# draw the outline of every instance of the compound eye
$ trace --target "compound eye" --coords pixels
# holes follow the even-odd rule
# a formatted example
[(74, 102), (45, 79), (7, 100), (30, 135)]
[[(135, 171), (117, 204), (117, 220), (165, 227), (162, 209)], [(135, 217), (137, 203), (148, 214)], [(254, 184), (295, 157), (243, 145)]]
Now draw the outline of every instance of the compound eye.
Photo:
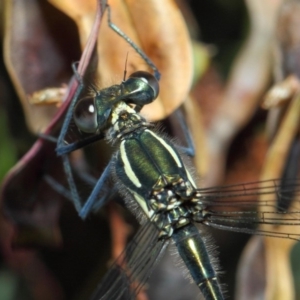
[(128, 77), (131, 78), (137, 78), (141, 79), (147, 83), (152, 89), (154, 93), (154, 97), (153, 99), (157, 98), (157, 97), (159, 93), (159, 85), (158, 81), (151, 73), (144, 71), (138, 71), (133, 73)]
[(79, 100), (74, 109), (73, 114), (73, 118), (76, 125), (82, 132), (89, 133), (94, 133), (97, 129), (98, 126), (97, 121), (97, 116), (94, 99), (93, 97), (87, 97), (89, 98), (84, 98), (80, 100)]

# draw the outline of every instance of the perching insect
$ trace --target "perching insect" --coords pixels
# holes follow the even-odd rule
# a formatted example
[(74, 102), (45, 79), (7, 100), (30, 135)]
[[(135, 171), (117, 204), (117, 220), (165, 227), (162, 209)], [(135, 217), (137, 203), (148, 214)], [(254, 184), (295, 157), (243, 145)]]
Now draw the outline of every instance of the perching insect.
[[(300, 240), (300, 235), (287, 232), (276, 232), (271, 226), (276, 225), (300, 226), (300, 211), (289, 212), (277, 209), (275, 203), (277, 198), (283, 201), (290, 196), (291, 189), (299, 197), (299, 179), (289, 181), (280, 189), (280, 180), (271, 180), (258, 183), (252, 183), (218, 188), (198, 189), (182, 157), (182, 152), (192, 154), (191, 142), (188, 149), (180, 149), (167, 139), (156, 133), (151, 124), (139, 114), (143, 106), (153, 102), (158, 95), (160, 73), (148, 57), (117, 27), (110, 20), (110, 11), (108, 7), (109, 26), (130, 44), (153, 70), (154, 75), (144, 71), (134, 72), (120, 84), (96, 91), (94, 96), (79, 98), (84, 86), (81, 78), (77, 76), (81, 84), (70, 106), (57, 143), (57, 154), (62, 156), (74, 204), (81, 218), (85, 219), (91, 211), (100, 208), (116, 191), (122, 195), (128, 206), (141, 222), (141, 228), (120, 259), (111, 268), (96, 291), (92, 299), (132, 299), (146, 282), (153, 267), (169, 243), (170, 239), (174, 240), (178, 252), (188, 269), (191, 276), (207, 300), (224, 299), (217, 276), (216, 270), (212, 263), (212, 258), (195, 223), (226, 230)], [(104, 138), (119, 146), (93, 189), (91, 194), (82, 207), (68, 160), (67, 154), (90, 143)], [(68, 143), (66, 139), (67, 131), (71, 121), (77, 126), (79, 132), (92, 135), (74, 143)], [(108, 196), (106, 187), (109, 176), (114, 178), (116, 186)], [(258, 202), (256, 207), (249, 199), (262, 194), (267, 195), (268, 199)], [(254, 230), (258, 224), (271, 225), (269, 230)], [(236, 197), (239, 201), (233, 201)]]

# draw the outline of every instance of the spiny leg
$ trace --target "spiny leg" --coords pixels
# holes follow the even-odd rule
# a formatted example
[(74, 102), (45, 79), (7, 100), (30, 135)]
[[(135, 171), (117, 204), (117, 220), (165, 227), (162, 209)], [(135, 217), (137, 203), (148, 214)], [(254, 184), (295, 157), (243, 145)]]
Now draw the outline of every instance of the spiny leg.
[[(70, 190), (57, 181), (50, 175), (45, 175), (44, 179), (50, 187), (58, 193), (74, 203), (73, 199), (77, 199), (77, 204), (76, 208), (79, 214), (78, 207), (81, 213), (85, 218), (91, 210), (96, 211), (100, 209), (108, 200), (115, 197), (118, 192), (116, 187), (110, 189), (106, 183), (106, 179), (108, 178), (110, 171), (109, 164), (106, 168), (102, 175), (98, 180), (92, 176), (85, 172), (78, 171), (74, 171), (81, 180), (85, 183), (96, 188), (98, 187), (98, 191), (103, 190), (103, 196), (99, 199), (96, 198), (97, 194), (94, 198), (92, 193), (84, 206), (82, 207), (79, 196), (77, 190), (72, 192), (72, 188), (76, 187), (74, 182), (73, 175), (72, 171), (70, 167), (69, 161), (64, 171), (71, 172), (67, 175), (71, 177), (71, 181), (68, 181), (70, 187), (72, 186), (71, 190)], [(68, 159), (66, 155), (66, 161)]]
[[(105, 191), (109, 190), (105, 187), (107, 187), (108, 179), (110, 175), (112, 164), (112, 160), (109, 162), (101, 176), (97, 182), (91, 194), (85, 204), (82, 206), (79, 194), (74, 179), (69, 160), (67, 155), (62, 155), (63, 163), (67, 178), (70, 189), (71, 199), (80, 217), (84, 219), (92, 210), (99, 209), (112, 197), (112, 193), (109, 194)], [(98, 198), (99, 193), (102, 189), (104, 191), (104, 195), (100, 198)], [(116, 190), (114, 188), (112, 191), (115, 196)]]
[(78, 213), (79, 213), (82, 207), (79, 195), (77, 189), (74, 179), (69, 159), (67, 155), (62, 155), (62, 159), (64, 168), (67, 178), (68, 183), (69, 185), (72, 198), (72, 201)]
[[(64, 141), (67, 131), (73, 116), (73, 111), (79, 97), (79, 96), (84, 88), (84, 84), (82, 78), (79, 74), (76, 69), (76, 62), (72, 66), (75, 76), (79, 83), (77, 90), (67, 112), (60, 134), (57, 142), (57, 146), (56, 151), (58, 155), (62, 156), (63, 165), (67, 178), (70, 189), (71, 199), (78, 213), (82, 210), (82, 206), (77, 188), (74, 179), (72, 171), (68, 157), (66, 153), (68, 153), (76, 149), (81, 147), (83, 143), (83, 140), (78, 143), (74, 143), (66, 145)], [(96, 139), (100, 139), (99, 135)]]
[(86, 202), (82, 208), (78, 211), (81, 218), (85, 219), (86, 217), (90, 212), (92, 210), (96, 207), (99, 208), (103, 206), (111, 197), (111, 194), (105, 193), (99, 200), (98, 198), (99, 192), (102, 190), (106, 191), (105, 190), (105, 185), (107, 185), (107, 180), (109, 177), (111, 172), (111, 168), (113, 164), (113, 160), (111, 159), (110, 161), (103, 172), (100, 178), (97, 182), (91, 194)]
[(75, 63), (71, 65), (77, 80), (79, 81), (79, 85), (68, 109), (60, 134), (58, 138), (56, 151), (58, 155), (61, 155), (63, 163), (63, 165), (67, 178), (70, 189), (72, 200), (77, 211), (79, 212), (81, 209), (81, 205), (77, 188), (73, 176), (69, 160), (67, 155), (60, 152), (66, 146), (64, 140), (70, 123), (73, 115), (73, 111), (76, 104), (78, 98), (84, 87), (82, 79), (77, 72)]
[(46, 175), (45, 174), (44, 179), (50, 187), (54, 190), (59, 194), (63, 196), (67, 199), (71, 201), (72, 201), (72, 197), (70, 191), (57, 181), (51, 176), (50, 175)]
[(64, 140), (69, 126), (73, 116), (73, 111), (79, 97), (84, 88), (84, 84), (82, 79), (80, 75), (78, 73), (76, 69), (76, 63), (72, 63), (72, 67), (75, 76), (79, 83), (79, 85), (73, 98), (66, 114), (65, 119), (62, 126), (60, 134), (58, 138), (56, 151), (58, 155), (62, 155), (63, 153), (67, 153), (73, 151), (74, 150), (68, 150), (70, 151), (66, 152), (64, 148), (68, 146), (70, 146), (65, 144)]
[(138, 53), (149, 66), (153, 69), (155, 78), (158, 80), (160, 79), (161, 75), (154, 63), (151, 60), (132, 40), (123, 32), (113, 23), (111, 21), (111, 12), (110, 7), (108, 4), (107, 6), (108, 20), (108, 24), (110, 28), (123, 38), (134, 50)]
[(182, 146), (178, 146), (176, 147), (185, 154), (189, 156), (194, 157), (195, 155), (195, 150), (193, 140), (191, 136), (190, 132), (185, 120), (185, 117), (184, 117), (182, 112), (179, 107), (179, 109), (176, 109), (173, 114), (176, 116), (176, 121), (182, 131), (187, 147)]

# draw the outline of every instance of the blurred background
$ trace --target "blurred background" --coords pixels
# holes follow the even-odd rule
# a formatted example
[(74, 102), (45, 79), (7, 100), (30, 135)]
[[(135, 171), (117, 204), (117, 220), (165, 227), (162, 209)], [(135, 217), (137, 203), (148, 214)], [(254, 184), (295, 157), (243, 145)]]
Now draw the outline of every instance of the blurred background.
[[(172, 120), (172, 112), (181, 105), (195, 143), (196, 154), (193, 161), (201, 187), (247, 182), (297, 175), (299, 158), (299, 113), (298, 86), (300, 39), (300, 1), (221, 0), (189, 1), (148, 1), (149, 7), (134, 0), (110, 1), (113, 22), (137, 42), (157, 65), (162, 74), (161, 96), (153, 106), (147, 106), (145, 114), (152, 121), (161, 122), (169, 135), (180, 140), (180, 132)], [(84, 221), (80, 220), (71, 203), (40, 181), (48, 173), (62, 183), (66, 184), (60, 160), (54, 153), (55, 145), (45, 141), (35, 145), (38, 133), (44, 132), (59, 109), (67, 92), (72, 73), (71, 64), (79, 60), (95, 18), (96, 0), (84, 1), (70, 1), (20, 0), (5, 0), (0, 2), (1, 20), (0, 107), (0, 173), (2, 214), (0, 221), (1, 258), (0, 265), (0, 300), (50, 299), (87, 299), (107, 269), (109, 263), (125, 245), (138, 226), (133, 216), (122, 206), (112, 203)], [(238, 271), (238, 264), (250, 235), (208, 229), (216, 245), (221, 268), (220, 280), (225, 286), (227, 299), (262, 299), (300, 299), (298, 258), (299, 246), (289, 240), (270, 241), (260, 240), (252, 241), (253, 251), (244, 252)], [(108, 27), (105, 18), (101, 25), (97, 48), (97, 59), (93, 58), (89, 67), (95, 74), (101, 88), (122, 81), (126, 53), (130, 51), (128, 68), (138, 68), (138, 59), (129, 46), (123, 47), (120, 40)], [(186, 281), (167, 254), (150, 281), (146, 299), (163, 299), (173, 291), (172, 299), (201, 299), (200, 293)], [(103, 141), (72, 157), (74, 165), (83, 163), (92, 175), (99, 176), (112, 155), (112, 148)], [(56, 122), (48, 133), (57, 138), (62, 120)], [(88, 194), (90, 188), (84, 184), (80, 187), (82, 195)], [(161, 36), (155, 35), (150, 28), (161, 28)], [(271, 253), (271, 249), (279, 249), (281, 259)], [(276, 88), (281, 83), (279, 92), (267, 93), (272, 88)], [(124, 10), (130, 12), (125, 19), (122, 14)], [(272, 263), (266, 257), (277, 257)], [(285, 278), (286, 282), (278, 283), (279, 278)], [(283, 286), (279, 293), (276, 287)]]

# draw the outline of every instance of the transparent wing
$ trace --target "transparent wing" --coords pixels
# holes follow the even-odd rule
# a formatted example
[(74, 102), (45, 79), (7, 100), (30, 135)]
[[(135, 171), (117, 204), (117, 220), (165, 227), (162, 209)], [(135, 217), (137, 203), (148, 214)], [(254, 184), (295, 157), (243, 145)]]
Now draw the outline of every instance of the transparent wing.
[(158, 240), (158, 229), (150, 221), (143, 225), (142, 225), (138, 232), (109, 270), (92, 296), (91, 300), (112, 300), (110, 299), (121, 300), (136, 299), (136, 296), (145, 284), (150, 276), (155, 265), (168, 244), (168, 240)]
[[(220, 187), (216, 188), (198, 189), (198, 195), (201, 195), (199, 203), (205, 207), (205, 212), (202, 223), (215, 228), (246, 233), (300, 240), (300, 178), (285, 181), (284, 185), (281, 184), (281, 180), (272, 180)], [(284, 209), (286, 202), (292, 203), (288, 210)], [(290, 201), (293, 197), (293, 202)]]

